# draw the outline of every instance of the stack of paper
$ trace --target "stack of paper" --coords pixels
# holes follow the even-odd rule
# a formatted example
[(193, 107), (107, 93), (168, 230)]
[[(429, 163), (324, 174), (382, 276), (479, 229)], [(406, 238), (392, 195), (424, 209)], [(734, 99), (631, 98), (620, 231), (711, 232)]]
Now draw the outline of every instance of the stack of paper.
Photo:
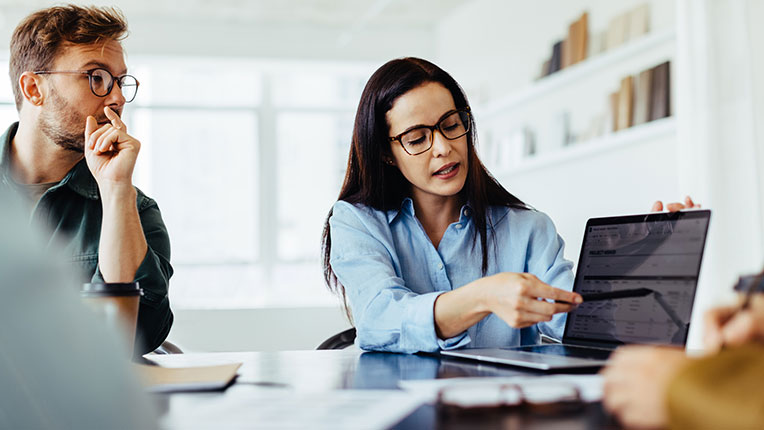
[(317, 393), (296, 391), (287, 389), (270, 389), (248, 387), (248, 389), (238, 389), (235, 393), (235, 400), (223, 402), (197, 402), (193, 408), (178, 414), (164, 416), (161, 423), (162, 428), (205, 429), (328, 429), (334, 430), (388, 429), (410, 414), (424, 402), (414, 394), (398, 390), (335, 390)]

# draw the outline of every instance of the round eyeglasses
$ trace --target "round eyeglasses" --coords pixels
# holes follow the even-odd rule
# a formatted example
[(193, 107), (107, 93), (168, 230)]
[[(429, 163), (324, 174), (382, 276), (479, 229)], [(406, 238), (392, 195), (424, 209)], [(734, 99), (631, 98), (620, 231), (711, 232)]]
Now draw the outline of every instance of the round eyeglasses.
[(414, 127), (394, 137), (389, 137), (389, 142), (398, 141), (406, 152), (410, 155), (419, 155), (429, 150), (433, 144), (433, 134), (435, 130), (439, 131), (443, 137), (449, 140), (455, 140), (467, 134), (470, 130), (471, 116), (469, 107), (450, 111), (445, 113), (434, 126), (428, 126), (422, 125)]
[(132, 102), (136, 96), (139, 84), (138, 80), (131, 75), (114, 76), (107, 70), (103, 68), (97, 68), (85, 71), (39, 71), (33, 72), (38, 75), (55, 74), (76, 74), (87, 75), (89, 80), (91, 92), (98, 97), (105, 97), (110, 94), (115, 82), (121, 91), (126, 103)]

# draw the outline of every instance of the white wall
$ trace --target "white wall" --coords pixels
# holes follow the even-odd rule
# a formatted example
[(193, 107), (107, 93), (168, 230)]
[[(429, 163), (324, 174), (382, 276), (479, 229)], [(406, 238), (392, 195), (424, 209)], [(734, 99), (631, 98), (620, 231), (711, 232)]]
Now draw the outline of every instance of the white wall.
[(136, 19), (130, 21), (131, 34), (125, 43), (128, 53), (210, 56), (336, 60), (373, 60), (383, 62), (393, 58), (408, 55), (430, 56), (434, 49), (432, 33), (426, 29), (403, 32), (393, 31), (367, 30), (356, 34), (347, 45), (340, 43), (336, 29), (313, 28), (303, 25), (226, 25), (213, 22), (153, 19)]
[[(764, 54), (759, 50), (759, 42), (764, 40), (764, 26), (754, 24), (757, 18), (764, 17), (764, 1), (748, 2), (748, 12), (751, 18), (747, 27), (749, 39), (754, 49), (751, 58), (751, 75), (756, 78), (753, 82), (752, 98), (757, 101), (753, 108), (753, 129), (755, 144), (754, 162), (759, 166), (764, 166)], [(759, 240), (764, 248), (764, 167), (758, 171), (758, 181), (756, 188), (759, 199), (759, 213), (762, 236)]]

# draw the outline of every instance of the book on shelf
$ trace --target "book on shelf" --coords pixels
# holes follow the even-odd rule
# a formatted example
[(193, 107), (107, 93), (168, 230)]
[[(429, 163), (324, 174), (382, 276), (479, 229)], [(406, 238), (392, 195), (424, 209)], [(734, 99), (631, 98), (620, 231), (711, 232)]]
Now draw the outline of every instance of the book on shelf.
[(626, 42), (628, 34), (628, 29), (629, 19), (628, 12), (617, 16), (610, 21), (608, 28), (606, 46), (607, 50), (610, 50), (619, 46)]
[(536, 153), (533, 133), (529, 128), (524, 126), (515, 129), (509, 132), (500, 142), (500, 147), (496, 158), (500, 169), (504, 169), (511, 168), (519, 164), (525, 159)]
[(652, 76), (650, 101), (650, 111), (649, 120), (654, 120), (666, 117), (671, 115), (670, 104), (670, 62), (668, 61), (655, 66), (652, 70)]
[(551, 59), (546, 59), (542, 65), (541, 72), (539, 76), (542, 77), (546, 76), (550, 73), (549, 72), (551, 61)]
[(554, 114), (551, 118), (546, 131), (546, 140), (544, 148), (537, 148), (542, 152), (548, 153), (553, 152), (564, 146), (567, 146), (570, 142), (571, 138), (570, 131), (570, 116), (568, 111), (563, 110)]
[(604, 134), (606, 126), (607, 116), (601, 113), (592, 117), (584, 131), (575, 136), (571, 136), (571, 144), (579, 142), (587, 142), (597, 138)]
[(562, 39), (561, 49), (560, 47), (561, 53), (560, 69), (563, 69), (571, 65), (572, 57), (571, 48), (572, 50), (572, 44), (570, 38)]
[[(649, 5), (645, 3), (618, 15), (611, 19), (606, 29), (598, 32), (591, 32), (589, 28), (589, 21), (588, 12), (584, 12), (574, 21), (569, 24), (566, 37), (553, 45), (551, 57), (545, 61), (540, 77), (549, 75), (598, 54), (620, 46), (625, 43), (643, 36), (649, 32)], [(546, 61), (550, 62), (548, 67)]]
[(638, 74), (634, 82), (634, 102), (633, 125), (639, 125), (649, 121), (650, 117), (652, 78), (653, 68), (642, 71)]
[(575, 45), (577, 42), (576, 38), (577, 24), (577, 20), (569, 24), (567, 37), (566, 38), (565, 49), (567, 64), (565, 65), (566, 67), (575, 63), (576, 62), (575, 55)]
[(608, 127), (608, 131), (617, 131), (618, 110), (619, 106), (619, 91), (616, 91), (610, 94), (608, 102), (608, 108), (606, 118), (607, 125)]
[(628, 36), (628, 40), (632, 40), (640, 37), (648, 33), (649, 29), (649, 8), (647, 2), (633, 9), (628, 13), (629, 19), (629, 23), (628, 28), (629, 32)]
[(553, 46), (553, 51), (552, 56), (550, 61), (549, 74), (555, 73), (561, 69), (562, 53), (562, 41), (557, 41)]
[(563, 39), (554, 43), (551, 56), (542, 66), (540, 78), (556, 72), (581, 61), (587, 58), (588, 52), (588, 13), (584, 12), (580, 17), (569, 25), (567, 36)]
[(633, 91), (633, 80), (632, 76), (626, 76), (621, 80), (621, 84), (618, 93), (618, 106), (617, 113), (616, 130), (622, 130), (631, 127), (632, 123)]
[(587, 49), (588, 45), (589, 33), (588, 12), (584, 12), (579, 20), (579, 40), (577, 53), (577, 57), (581, 62), (587, 58)]
[(569, 25), (568, 39), (568, 52), (570, 64), (575, 64), (586, 59), (587, 51), (588, 27), (588, 13), (584, 12), (578, 19)]
[(606, 48), (607, 35), (607, 31), (600, 31), (598, 32), (592, 32), (588, 35), (587, 52), (587, 58), (592, 57), (601, 53), (605, 52)]
[(627, 42), (641, 37), (649, 32), (649, 7), (646, 2), (611, 19), (608, 26), (606, 47), (608, 50), (619, 46)]

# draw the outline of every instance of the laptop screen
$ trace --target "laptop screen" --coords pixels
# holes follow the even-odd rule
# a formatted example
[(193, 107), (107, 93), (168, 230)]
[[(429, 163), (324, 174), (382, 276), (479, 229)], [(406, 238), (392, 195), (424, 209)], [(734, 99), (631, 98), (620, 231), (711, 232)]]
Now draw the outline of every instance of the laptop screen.
[(587, 223), (573, 291), (584, 295), (585, 301), (575, 310), (568, 314), (564, 342), (617, 344), (626, 343), (656, 343), (685, 345), (710, 216), (710, 210), (589, 219)]

